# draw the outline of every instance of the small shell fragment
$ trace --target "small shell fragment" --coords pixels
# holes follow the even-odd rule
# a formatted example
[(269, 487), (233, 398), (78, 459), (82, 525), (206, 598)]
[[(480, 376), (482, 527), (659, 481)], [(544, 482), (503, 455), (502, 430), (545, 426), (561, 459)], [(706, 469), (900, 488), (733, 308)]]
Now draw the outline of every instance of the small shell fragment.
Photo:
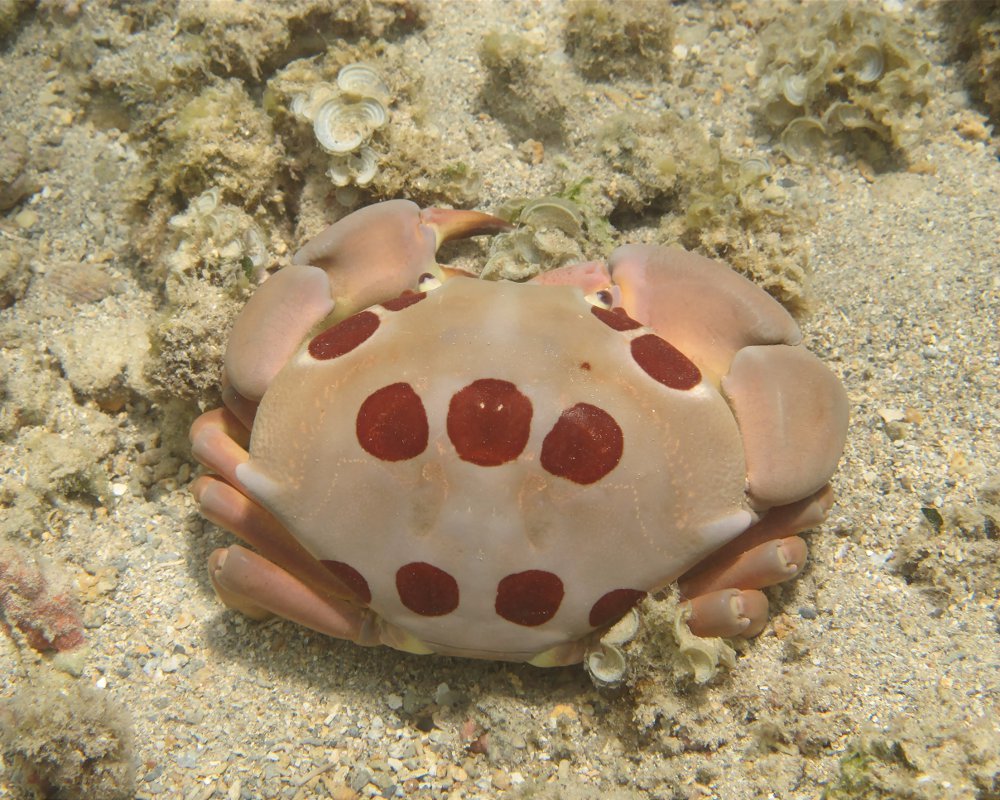
[(293, 96), (290, 105), (291, 112), (298, 117), (311, 122), (315, 120), (317, 114), (324, 104), (336, 98), (338, 94), (336, 87), (326, 83), (319, 83), (310, 88), (309, 93), (301, 93)]
[(341, 91), (349, 95), (360, 98), (373, 98), (386, 103), (390, 97), (391, 93), (389, 88), (375, 69), (365, 63), (354, 63), (344, 66), (339, 72), (337, 78), (337, 84)]
[(242, 237), (243, 252), (245, 257), (249, 260), (251, 266), (256, 272), (265, 266), (269, 257), (267, 243), (261, 231), (256, 226), (246, 229)]
[(794, 74), (787, 74), (782, 78), (781, 85), (782, 93), (784, 97), (791, 105), (800, 107), (804, 105), (807, 97), (808, 83), (806, 76)]
[(376, 175), (378, 164), (378, 160), (374, 150), (366, 146), (362, 146), (358, 152), (350, 155), (348, 159), (354, 182), (358, 186), (365, 186), (369, 184)]
[(196, 212), (201, 215), (207, 216), (213, 213), (219, 205), (221, 197), (221, 193), (218, 188), (212, 187), (201, 194), (192, 201), (191, 205)]
[(602, 644), (587, 655), (584, 663), (587, 671), (598, 688), (615, 688), (621, 685), (625, 678), (627, 671), (625, 656), (617, 646)]
[(293, 96), (290, 103), (290, 110), (292, 114), (298, 117), (308, 118), (308, 95), (299, 93)]
[(841, 129), (852, 130), (862, 128), (869, 129), (880, 135), (883, 133), (883, 128), (870, 118), (867, 112), (862, 108), (851, 103), (841, 101), (831, 105), (823, 115), (822, 120), (826, 130), (831, 132)]
[(630, 642), (638, 634), (640, 622), (639, 613), (636, 608), (632, 608), (607, 631), (601, 639), (601, 644), (612, 646), (620, 646)]
[(338, 99), (330, 100), (323, 104), (317, 113), (314, 122), (314, 132), (321, 147), (328, 152), (336, 154), (345, 154), (357, 150), (368, 138), (374, 130), (384, 125), (388, 117), (385, 107), (376, 100), (368, 97), (356, 102), (346, 103)]
[(581, 213), (576, 205), (569, 201), (558, 197), (545, 197), (533, 200), (525, 204), (520, 213), (519, 218), (520, 223), (536, 228), (551, 227), (557, 228), (571, 236), (579, 234), (582, 228), (583, 218)]
[(344, 187), (350, 184), (351, 178), (350, 171), (346, 157), (335, 157), (326, 173), (334, 185), (338, 187)]
[(361, 146), (357, 152), (341, 156), (335, 156), (327, 173), (334, 185), (342, 188), (352, 183), (358, 186), (364, 186), (371, 182), (377, 171), (378, 161), (374, 150), (367, 146)]
[(885, 62), (882, 50), (878, 45), (869, 42), (859, 46), (855, 53), (851, 68), (851, 72), (860, 83), (870, 83), (879, 79), (884, 72)]
[(742, 161), (739, 166), (739, 176), (738, 183), (740, 187), (745, 187), (752, 186), (768, 176), (772, 173), (772, 166), (766, 158), (758, 156), (753, 156)]
[(782, 132), (781, 139), (781, 147), (790, 160), (798, 162), (808, 162), (822, 146), (826, 139), (826, 130), (821, 120), (811, 117), (800, 117), (791, 121)]

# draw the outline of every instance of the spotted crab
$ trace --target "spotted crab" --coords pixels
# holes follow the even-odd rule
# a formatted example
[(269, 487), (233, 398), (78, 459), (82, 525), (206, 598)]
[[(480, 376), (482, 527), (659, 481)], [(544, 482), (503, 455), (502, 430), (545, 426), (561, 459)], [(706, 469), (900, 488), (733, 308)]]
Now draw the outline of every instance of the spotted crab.
[(846, 437), (848, 399), (837, 377), (803, 346), (799, 327), (774, 299), (722, 263), (679, 249), (626, 244), (606, 261), (562, 267), (526, 283), (479, 280), (435, 263), (436, 247), (447, 239), (506, 231), (509, 224), (481, 212), (428, 209), (397, 199), (355, 211), (319, 234), (258, 289), (234, 324), (225, 357), (222, 407), (203, 414), (192, 425), (193, 453), (211, 471), (192, 484), (202, 514), (252, 546), (218, 549), (208, 558), (212, 583), (223, 603), (257, 619), (276, 614), (331, 636), (410, 651), (557, 665), (580, 661), (607, 629), (645, 597), (679, 580), (694, 634), (754, 637), (768, 622), (765, 589), (799, 573), (808, 551), (798, 533), (823, 521), (833, 501), (829, 485)]

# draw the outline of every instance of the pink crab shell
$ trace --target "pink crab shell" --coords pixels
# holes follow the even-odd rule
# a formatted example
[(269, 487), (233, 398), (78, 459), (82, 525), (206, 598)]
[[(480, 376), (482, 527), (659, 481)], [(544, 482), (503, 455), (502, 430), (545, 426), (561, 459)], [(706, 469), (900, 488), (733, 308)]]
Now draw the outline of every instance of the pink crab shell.
[(410, 293), (355, 314), (308, 340), (268, 386), (254, 421), (249, 460), (236, 469), (240, 482), (355, 594), (407, 648), (450, 654), (523, 660), (583, 637), (616, 620), (648, 592), (661, 589), (758, 519), (748, 502), (743, 441), (733, 412), (711, 377), (662, 338), (618, 310), (594, 306), (576, 286), (494, 283), (456, 277), (427, 293)]

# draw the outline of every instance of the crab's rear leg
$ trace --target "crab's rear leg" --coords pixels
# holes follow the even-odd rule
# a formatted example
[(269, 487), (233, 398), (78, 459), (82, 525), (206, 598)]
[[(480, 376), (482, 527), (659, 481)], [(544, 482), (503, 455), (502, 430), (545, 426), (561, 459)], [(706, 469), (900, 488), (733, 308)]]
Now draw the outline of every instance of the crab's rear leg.
[(617, 249), (609, 260), (610, 272), (630, 316), (647, 325), (695, 362), (725, 396), (740, 427), (747, 468), (747, 497), (763, 518), (746, 532), (680, 580), (682, 593), (692, 601), (691, 631), (703, 635), (757, 635), (767, 622), (767, 599), (760, 590), (798, 575), (807, 554), (805, 542), (795, 534), (821, 522), (833, 502), (828, 483), (839, 459), (847, 432), (848, 400), (839, 379), (802, 345), (802, 334), (792, 317), (769, 295), (719, 262), (676, 248), (630, 245)]
[(275, 615), (328, 635), (361, 643), (365, 622), (372, 615), (369, 609), (334, 600), (318, 593), (296, 577), (254, 552), (237, 545), (215, 550), (209, 557), (209, 574), (217, 595), (225, 605), (258, 620)]
[(225, 604), (257, 619), (276, 614), (326, 634), (372, 645), (371, 612), (359, 605), (351, 589), (306, 551), (273, 515), (247, 497), (237, 475), (238, 467), (249, 458), (244, 446), (249, 433), (228, 409), (216, 409), (200, 416), (191, 428), (192, 449), (197, 459), (218, 474), (202, 476), (195, 481), (192, 490), (201, 512), (209, 520), (229, 530), (261, 552), (262, 556), (239, 546), (214, 551), (209, 559), (209, 573), (216, 592)]
[(814, 495), (801, 501), (772, 509), (757, 523), (680, 578), (679, 585), (682, 597), (689, 599), (691, 610), (687, 625), (698, 636), (755, 636), (762, 631), (768, 619), (768, 601), (761, 589), (790, 580), (800, 573), (808, 553), (807, 544), (797, 534), (822, 522), (833, 503), (833, 493), (828, 484)]

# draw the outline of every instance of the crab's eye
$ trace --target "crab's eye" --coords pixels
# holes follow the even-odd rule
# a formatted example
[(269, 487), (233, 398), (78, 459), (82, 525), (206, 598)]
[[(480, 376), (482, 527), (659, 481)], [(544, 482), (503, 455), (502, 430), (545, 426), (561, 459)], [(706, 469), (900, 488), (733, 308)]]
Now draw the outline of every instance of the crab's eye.
[(614, 301), (612, 292), (608, 289), (604, 289), (588, 295), (584, 298), (592, 305), (605, 309), (611, 309)]
[(442, 284), (441, 280), (431, 273), (423, 273), (418, 280), (417, 286), (419, 292), (426, 292), (440, 287)]

